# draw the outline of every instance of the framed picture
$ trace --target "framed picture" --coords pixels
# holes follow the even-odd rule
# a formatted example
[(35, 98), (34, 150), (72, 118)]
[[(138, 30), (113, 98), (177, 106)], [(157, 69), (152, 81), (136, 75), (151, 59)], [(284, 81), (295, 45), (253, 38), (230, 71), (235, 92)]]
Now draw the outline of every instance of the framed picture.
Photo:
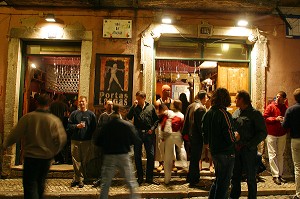
[(95, 80), (94, 91), (94, 106), (103, 106), (107, 100), (112, 100), (114, 104), (118, 104), (126, 107), (131, 106), (132, 100), (133, 73), (133, 69), (134, 57), (133, 55), (127, 55), (119, 54), (121, 55), (111, 54), (96, 54)]

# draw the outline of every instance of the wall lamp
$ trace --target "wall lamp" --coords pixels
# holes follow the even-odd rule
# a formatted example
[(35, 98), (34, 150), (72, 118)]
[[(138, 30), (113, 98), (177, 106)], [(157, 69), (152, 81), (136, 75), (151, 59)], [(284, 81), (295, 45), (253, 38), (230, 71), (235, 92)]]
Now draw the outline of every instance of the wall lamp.
[(168, 16), (164, 16), (162, 19), (162, 23), (165, 24), (171, 24), (172, 23), (172, 19)]
[(248, 25), (248, 21), (246, 20), (239, 20), (237, 23), (238, 26), (242, 27), (246, 27)]
[(54, 14), (47, 14), (45, 18), (46, 21), (49, 22), (56, 22)]

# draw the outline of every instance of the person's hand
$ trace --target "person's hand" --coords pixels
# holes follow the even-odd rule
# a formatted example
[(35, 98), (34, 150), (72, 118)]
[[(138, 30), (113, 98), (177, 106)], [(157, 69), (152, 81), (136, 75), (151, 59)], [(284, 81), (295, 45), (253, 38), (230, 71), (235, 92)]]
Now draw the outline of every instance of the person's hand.
[(283, 122), (284, 117), (282, 116), (277, 116), (276, 119), (277, 121), (282, 122)]
[(75, 126), (80, 129), (81, 129), (85, 127), (86, 126), (82, 123), (80, 123)]
[(240, 134), (236, 131), (234, 132), (236, 141), (239, 141), (240, 139)]
[(134, 102), (134, 106), (135, 108), (138, 104), (138, 101), (136, 99)]
[(150, 128), (148, 131), (148, 135), (149, 133), (151, 135), (153, 132)]

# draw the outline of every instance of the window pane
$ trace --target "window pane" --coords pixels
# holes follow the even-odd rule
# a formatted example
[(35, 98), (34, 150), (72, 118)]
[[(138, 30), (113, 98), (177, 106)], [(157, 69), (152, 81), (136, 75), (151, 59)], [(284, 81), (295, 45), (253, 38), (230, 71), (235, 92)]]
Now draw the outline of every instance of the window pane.
[(204, 49), (204, 57), (205, 59), (224, 60), (247, 60), (248, 58), (248, 50), (246, 45), (242, 44), (221, 43), (220, 43), (206, 43)]
[(173, 40), (175, 41), (166, 41), (162, 40), (164, 41), (158, 41), (156, 49), (156, 57), (159, 58), (163, 57), (176, 58), (200, 58), (201, 54), (201, 50), (198, 43), (194, 42), (180, 41)]

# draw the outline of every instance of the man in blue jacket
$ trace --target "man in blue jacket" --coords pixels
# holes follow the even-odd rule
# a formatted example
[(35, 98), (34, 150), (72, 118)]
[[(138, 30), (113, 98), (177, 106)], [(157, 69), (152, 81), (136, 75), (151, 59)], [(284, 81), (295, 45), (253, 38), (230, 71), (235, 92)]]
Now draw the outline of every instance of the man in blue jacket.
[(84, 187), (84, 182), (83, 184), (84, 176), (84, 172), (86, 161), (86, 155), (90, 149), (91, 143), (92, 135), (96, 128), (96, 118), (95, 114), (91, 111), (87, 109), (87, 97), (81, 95), (78, 100), (79, 106), (79, 110), (73, 111), (69, 118), (69, 128), (72, 132), (71, 139), (71, 149), (72, 159), (74, 171), (74, 177), (71, 183), (71, 187), (78, 186), (80, 188)]

